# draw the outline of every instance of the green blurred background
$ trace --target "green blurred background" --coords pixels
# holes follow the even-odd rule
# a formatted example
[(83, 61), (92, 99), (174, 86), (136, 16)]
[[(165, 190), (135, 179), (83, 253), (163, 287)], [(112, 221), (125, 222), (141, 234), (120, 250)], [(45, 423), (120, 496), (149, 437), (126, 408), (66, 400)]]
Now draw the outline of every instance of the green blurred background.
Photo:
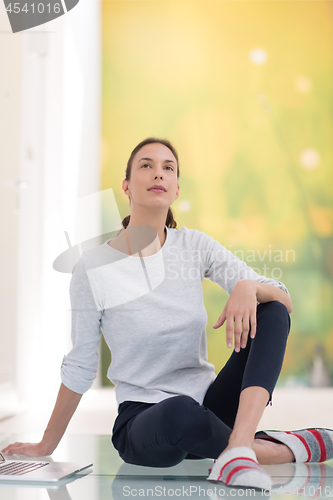
[[(172, 206), (178, 228), (185, 226), (205, 232), (244, 260), (259, 273), (282, 281), (287, 287), (293, 300), (292, 327), (279, 385), (314, 385), (314, 370), (322, 372), (322, 385), (332, 385), (333, 377), (333, 240), (333, 133), (333, 3), (325, 0), (203, 1), (124, 1), (102, 0), (103, 97), (102, 154), (102, 189), (113, 188), (122, 219), (130, 213), (128, 201), (121, 188), (129, 155), (137, 143), (150, 135), (171, 139), (180, 155), (180, 197)], [(225, 343), (225, 325), (217, 330), (212, 329), (229, 297), (218, 285), (204, 279), (203, 286), (207, 314), (208, 360), (214, 364), (218, 373), (230, 355)], [(105, 378), (111, 355), (103, 340), (102, 351), (103, 385), (113, 385)]]

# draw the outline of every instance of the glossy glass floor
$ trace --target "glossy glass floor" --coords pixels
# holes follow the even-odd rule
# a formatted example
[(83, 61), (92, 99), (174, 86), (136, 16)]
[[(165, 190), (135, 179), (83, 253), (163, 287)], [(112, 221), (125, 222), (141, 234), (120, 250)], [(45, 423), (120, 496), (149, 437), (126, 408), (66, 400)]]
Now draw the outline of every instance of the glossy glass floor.
[[(192, 460), (184, 460), (176, 466), (168, 468), (155, 468), (136, 466), (124, 463), (111, 443), (110, 436), (91, 436), (65, 435), (58, 447), (50, 458), (54, 461), (93, 462), (93, 467), (85, 472), (70, 478), (55, 486), (39, 484), (7, 484), (0, 479), (0, 500), (104, 500), (108, 499), (121, 500), (139, 498), (168, 499), (172, 497), (196, 499), (220, 500), (224, 498), (255, 497), (271, 498), (276, 500), (282, 496), (292, 499), (299, 497), (308, 498), (333, 498), (333, 460), (320, 464), (291, 464), (264, 467), (272, 476), (274, 486), (271, 492), (261, 493), (249, 488), (233, 488), (207, 482), (208, 470), (214, 464), (212, 459)], [(22, 435), (0, 435), (0, 449), (15, 441), (36, 442), (41, 436), (27, 434)], [(7, 456), (8, 459), (30, 459), (22, 456)]]

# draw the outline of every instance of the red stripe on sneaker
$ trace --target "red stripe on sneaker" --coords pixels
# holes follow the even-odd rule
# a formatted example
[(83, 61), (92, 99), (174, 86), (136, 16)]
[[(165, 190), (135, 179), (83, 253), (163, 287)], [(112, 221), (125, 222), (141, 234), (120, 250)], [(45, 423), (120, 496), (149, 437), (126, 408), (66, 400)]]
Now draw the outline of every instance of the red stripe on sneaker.
[(313, 495), (309, 495), (310, 498), (320, 498), (324, 491), (324, 487), (326, 482), (326, 477), (321, 475), (319, 484)]
[(238, 472), (245, 469), (253, 469), (258, 470), (258, 468), (257, 467), (247, 466), (238, 466), (233, 469), (230, 472), (227, 477), (224, 483), (228, 485), (233, 476)]
[(307, 487), (310, 482), (311, 476), (311, 466), (307, 465), (306, 464), (308, 475), (305, 483), (301, 489), (303, 489), (303, 491), (304, 491), (306, 487)]
[[(222, 476), (224, 470), (226, 466), (230, 465), (229, 464), (238, 460), (245, 460), (249, 461), (253, 463), (258, 467), (256, 468), (260, 467), (258, 463), (254, 460), (248, 457), (237, 457), (227, 462), (223, 465), (221, 469), (217, 480), (219, 480)], [(250, 468), (254, 468), (253, 466)], [(243, 467), (245, 467), (244, 465)]]
[(323, 439), (320, 433), (317, 429), (307, 429), (316, 439), (318, 443), (320, 450), (321, 454), (320, 457), (319, 462), (325, 462), (327, 458), (327, 456), (326, 447)]
[(309, 462), (311, 458), (311, 452), (308, 444), (304, 438), (304, 437), (294, 432), (288, 431), (286, 431), (286, 434), (293, 435), (300, 439), (300, 440), (303, 444), (306, 449), (308, 456), (308, 460), (307, 458), (306, 462)]

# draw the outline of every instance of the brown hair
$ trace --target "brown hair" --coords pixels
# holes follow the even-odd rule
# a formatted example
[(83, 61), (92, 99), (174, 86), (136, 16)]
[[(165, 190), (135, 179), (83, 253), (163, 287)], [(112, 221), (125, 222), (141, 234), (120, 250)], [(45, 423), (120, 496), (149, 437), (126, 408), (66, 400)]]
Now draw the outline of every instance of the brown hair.
[[(155, 143), (159, 143), (167, 147), (173, 154), (177, 161), (177, 180), (179, 177), (179, 163), (178, 156), (177, 152), (173, 146), (168, 140), (164, 139), (160, 139), (153, 137), (149, 137), (138, 144), (133, 150), (128, 161), (126, 171), (125, 180), (130, 180), (130, 176), (131, 172), (132, 162), (135, 155), (142, 147), (148, 144)], [(172, 228), (177, 228), (177, 223), (174, 218), (173, 213), (170, 207), (169, 207), (168, 211), (165, 226)], [(130, 219), (130, 214), (122, 220), (122, 224), (124, 229), (128, 226)]]

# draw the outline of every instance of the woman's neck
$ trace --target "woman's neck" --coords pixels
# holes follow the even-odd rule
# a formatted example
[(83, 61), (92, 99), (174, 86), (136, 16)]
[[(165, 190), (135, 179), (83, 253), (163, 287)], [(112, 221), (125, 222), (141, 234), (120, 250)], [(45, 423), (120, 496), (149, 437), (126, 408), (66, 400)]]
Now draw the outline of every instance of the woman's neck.
[(151, 227), (156, 230), (156, 231), (158, 235), (161, 247), (162, 247), (166, 239), (166, 231), (165, 229), (166, 215), (163, 216), (163, 218), (161, 217), (153, 219), (152, 218), (148, 219), (143, 222), (141, 218), (135, 217), (136, 216), (131, 214), (130, 220), (128, 226), (126, 227), (135, 226), (142, 226)]
[[(133, 250), (137, 255), (138, 251), (138, 241), (134, 240), (138, 236), (136, 231), (132, 232), (130, 223), (125, 229), (124, 228), (118, 233), (116, 237), (108, 242), (109, 246), (121, 252), (129, 255), (133, 255)], [(142, 256), (150, 256), (158, 252), (164, 244), (166, 239), (167, 232), (165, 228), (162, 240), (159, 238), (154, 237), (153, 241), (150, 240), (150, 243), (144, 242), (139, 246)], [(143, 234), (141, 238), (145, 239)], [(150, 235), (151, 238), (151, 232)]]

